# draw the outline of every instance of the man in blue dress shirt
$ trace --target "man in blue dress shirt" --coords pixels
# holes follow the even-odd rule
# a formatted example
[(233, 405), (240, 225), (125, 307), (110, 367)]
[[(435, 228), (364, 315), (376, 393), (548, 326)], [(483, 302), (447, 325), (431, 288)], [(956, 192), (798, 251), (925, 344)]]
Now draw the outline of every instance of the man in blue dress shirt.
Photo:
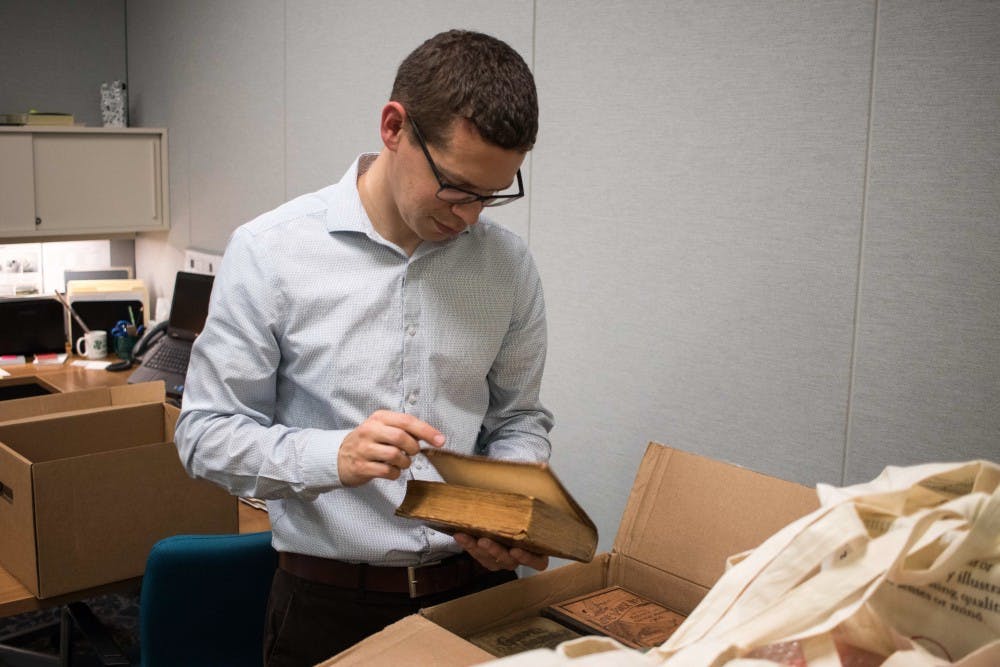
[(520, 167), (537, 134), (537, 97), (533, 76), (523, 59), (504, 42), (476, 32), (450, 31), (427, 40), (404, 60), (380, 117), (381, 152), (360, 155), (338, 183), (293, 200), (235, 230), (214, 283), (208, 321), (194, 348), (175, 440), (188, 473), (221, 484), (235, 494), (267, 499), (278, 562), (265, 629), (265, 660), (270, 666), (315, 664), (415, 610), (513, 579), (518, 565), (545, 570), (547, 557), (464, 535), (452, 537), (395, 515), (408, 479), (440, 479), (419, 450), (424, 445), (521, 461), (547, 461), (552, 417), (538, 399), (547, 346), (543, 293), (535, 264), (522, 238), (483, 217), (484, 208), (514, 202), (525, 194)]

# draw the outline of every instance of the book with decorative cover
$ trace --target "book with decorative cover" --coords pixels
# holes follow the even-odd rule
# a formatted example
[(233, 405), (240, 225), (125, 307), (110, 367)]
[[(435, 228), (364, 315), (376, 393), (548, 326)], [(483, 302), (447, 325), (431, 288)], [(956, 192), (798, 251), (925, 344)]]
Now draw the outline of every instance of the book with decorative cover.
[(409, 480), (405, 497), (395, 513), (399, 516), (419, 520), (433, 528), (451, 534), (461, 532), (477, 537), (486, 537), (509, 547), (518, 547), (535, 553), (588, 562), (593, 559), (598, 539), (596, 526), (556, 478), (547, 464), (505, 461), (483, 457), (461, 455), (443, 450), (425, 449), (423, 453), (434, 466), (444, 481)]
[(543, 609), (542, 614), (584, 634), (598, 634), (613, 638), (627, 646), (638, 649), (647, 649), (661, 645), (682, 623), (685, 616), (647, 598), (619, 586), (612, 586), (569, 599)]
[(553, 648), (562, 642), (581, 637), (579, 633), (552, 620), (534, 615), (497, 628), (475, 634), (465, 638), (470, 642), (497, 657), (503, 657), (534, 649)]

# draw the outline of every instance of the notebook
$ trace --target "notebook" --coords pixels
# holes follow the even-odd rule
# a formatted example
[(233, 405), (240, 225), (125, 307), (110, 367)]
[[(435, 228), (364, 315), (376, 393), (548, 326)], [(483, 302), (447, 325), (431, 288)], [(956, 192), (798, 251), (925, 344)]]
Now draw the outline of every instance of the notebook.
[(183, 394), (184, 383), (193, 342), (201, 332), (207, 318), (209, 303), (214, 276), (184, 272), (177, 272), (166, 333), (143, 354), (140, 367), (133, 372), (128, 381), (130, 383), (165, 380), (167, 395), (179, 397)]

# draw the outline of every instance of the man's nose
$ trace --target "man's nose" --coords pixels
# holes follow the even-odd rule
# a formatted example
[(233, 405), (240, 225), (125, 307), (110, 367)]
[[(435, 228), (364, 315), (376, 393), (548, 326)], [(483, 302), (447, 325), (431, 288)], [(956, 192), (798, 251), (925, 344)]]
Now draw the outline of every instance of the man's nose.
[(483, 208), (482, 202), (477, 201), (466, 203), (452, 205), (452, 212), (462, 220), (466, 226), (470, 226), (476, 223)]

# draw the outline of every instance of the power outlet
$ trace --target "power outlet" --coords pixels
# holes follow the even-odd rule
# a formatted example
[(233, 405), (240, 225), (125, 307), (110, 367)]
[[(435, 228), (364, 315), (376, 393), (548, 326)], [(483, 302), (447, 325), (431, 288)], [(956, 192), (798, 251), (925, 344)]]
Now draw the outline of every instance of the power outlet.
[(217, 272), (222, 260), (222, 256), (189, 249), (185, 251), (184, 270), (189, 272), (213, 275)]

